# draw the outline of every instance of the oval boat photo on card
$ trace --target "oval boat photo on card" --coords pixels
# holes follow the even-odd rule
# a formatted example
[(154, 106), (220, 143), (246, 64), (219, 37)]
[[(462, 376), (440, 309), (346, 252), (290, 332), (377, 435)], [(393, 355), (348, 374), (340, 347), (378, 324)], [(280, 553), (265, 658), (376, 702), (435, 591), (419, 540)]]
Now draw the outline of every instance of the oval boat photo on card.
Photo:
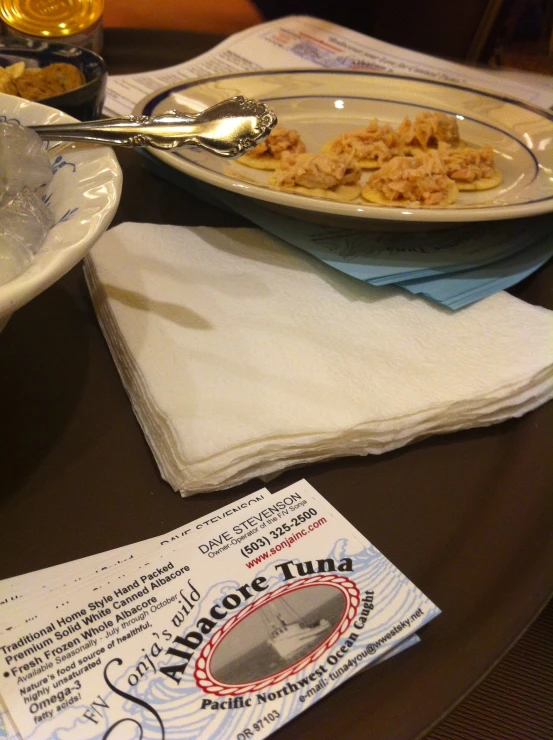
[(290, 675), (299, 673), (327, 651), (344, 633), (350, 625), (360, 601), (359, 591), (356, 584), (343, 576), (314, 576), (303, 582), (285, 585), (245, 608), (218, 631), (204, 648), (196, 664), (195, 676), (198, 686), (211, 693), (231, 696), (261, 689), (281, 681)]

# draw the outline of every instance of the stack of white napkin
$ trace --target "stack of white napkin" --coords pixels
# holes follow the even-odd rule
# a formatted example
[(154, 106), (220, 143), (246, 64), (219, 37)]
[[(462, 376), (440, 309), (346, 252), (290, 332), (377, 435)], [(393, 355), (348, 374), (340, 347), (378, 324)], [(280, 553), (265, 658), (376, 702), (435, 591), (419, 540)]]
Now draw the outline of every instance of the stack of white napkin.
[(165, 480), (184, 495), (226, 487), (297, 464), (338, 456), (382, 453), (428, 435), (495, 423), (531, 410), (553, 397), (553, 313), (501, 292), (455, 314), (395, 288), (375, 288), (337, 272), (257, 229), (190, 228), (126, 223), (105, 233), (86, 259), (86, 277), (98, 317), (123, 382)]

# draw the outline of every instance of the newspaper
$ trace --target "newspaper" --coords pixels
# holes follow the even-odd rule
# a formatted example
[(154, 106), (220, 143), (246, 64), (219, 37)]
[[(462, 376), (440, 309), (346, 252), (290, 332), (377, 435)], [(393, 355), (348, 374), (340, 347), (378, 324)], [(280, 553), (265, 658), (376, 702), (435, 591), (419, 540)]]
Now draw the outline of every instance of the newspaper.
[(305, 16), (290, 16), (258, 25), (231, 36), (208, 52), (192, 60), (167, 68), (138, 74), (109, 76), (104, 113), (111, 116), (126, 115), (146, 96), (161, 88), (191, 79), (231, 73), (266, 69), (323, 68), (363, 71), (389, 72), (446, 82), (506, 95), (546, 109), (553, 106), (553, 86), (549, 77), (519, 71), (483, 69), (447, 61), (387, 43), (323, 20)]
[(39, 740), (60, 737), (99, 740), (120, 732), (137, 732), (146, 740), (166, 737), (231, 739), (264, 738), (358, 672), (414, 641), (416, 631), (439, 613), (439, 609), (304, 480), (274, 494), (263, 490), (236, 502), (227, 517), (221, 510), (145, 556), (129, 551), (134, 556), (100, 574), (95, 568), (81, 567), (81, 581), (67, 589), (53, 589), (32, 602), (23, 597), (4, 605), (13, 628), (0, 637), (0, 693), (6, 709), (6, 737)]

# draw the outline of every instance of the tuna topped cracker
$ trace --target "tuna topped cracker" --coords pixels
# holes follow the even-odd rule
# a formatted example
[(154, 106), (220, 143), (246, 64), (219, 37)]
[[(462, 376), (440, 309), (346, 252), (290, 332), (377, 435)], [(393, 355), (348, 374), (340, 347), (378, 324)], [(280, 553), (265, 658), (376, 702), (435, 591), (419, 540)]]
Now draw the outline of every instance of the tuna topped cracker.
[(274, 188), (312, 197), (326, 198), (341, 201), (352, 201), (359, 197), (361, 190), (360, 181), (361, 169), (353, 158), (330, 154), (329, 155), (304, 153), (296, 155), (286, 153), (282, 155), (280, 167), (273, 175), (269, 185)]
[(256, 169), (267, 170), (275, 170), (279, 167), (281, 158), (284, 152), (295, 154), (301, 154), (307, 150), (297, 131), (293, 129), (288, 129), (280, 125), (276, 125), (267, 138), (253, 149), (240, 157), (238, 161), (243, 164)]

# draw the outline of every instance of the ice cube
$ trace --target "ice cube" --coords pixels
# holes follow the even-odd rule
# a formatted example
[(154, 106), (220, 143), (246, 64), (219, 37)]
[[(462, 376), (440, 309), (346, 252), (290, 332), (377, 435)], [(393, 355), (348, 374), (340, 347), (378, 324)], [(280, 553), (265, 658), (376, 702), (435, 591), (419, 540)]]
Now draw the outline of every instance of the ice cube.
[(53, 215), (49, 209), (36, 194), (26, 186), (10, 200), (0, 208), (0, 286), (13, 279), (26, 270), (34, 254), (38, 251), (54, 221)]
[(42, 244), (49, 230), (53, 226), (54, 220), (52, 212), (30, 188), (25, 187), (11, 199), (0, 207), (0, 234), (18, 241), (28, 250), (32, 253), (36, 253)]
[(33, 256), (31, 252), (25, 248), (23, 244), (17, 240), (14, 240), (4, 234), (0, 233), (0, 286), (12, 280), (25, 271), (30, 263)]
[(2, 123), (0, 127), (0, 201), (2, 202), (12, 197), (23, 188), (27, 187), (33, 191), (51, 181), (52, 173), (50, 161), (40, 138), (35, 132), (16, 123)]

